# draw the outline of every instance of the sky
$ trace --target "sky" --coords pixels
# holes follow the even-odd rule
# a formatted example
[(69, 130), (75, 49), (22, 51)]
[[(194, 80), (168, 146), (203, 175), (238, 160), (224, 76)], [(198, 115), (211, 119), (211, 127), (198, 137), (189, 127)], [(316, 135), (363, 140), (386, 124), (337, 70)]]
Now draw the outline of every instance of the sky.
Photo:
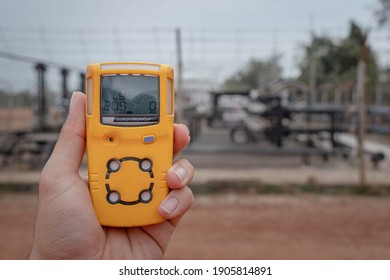
[(309, 26), (309, 22), (314, 21), (315, 28), (330, 27), (340, 27), (352, 18), (363, 24), (374, 25), (372, 13), (378, 3), (374, 0), (326, 0), (275, 0), (271, 1), (259, 0), (182, 0), (148, 1), (116, 0), (107, 1), (101, 0), (88, 1), (84, 0), (69, 0), (65, 1), (47, 0), (1, 0), (2, 6), (0, 13), (0, 22), (2, 26), (34, 26), (38, 27), (47, 26), (66, 27), (83, 25), (88, 27), (119, 26), (128, 26), (203, 27), (264, 27)]
[[(107, 60), (152, 60), (177, 65), (174, 28), (181, 28), (183, 38), (183, 53), (185, 65), (185, 76), (189, 79), (204, 78), (213, 75), (215, 81), (221, 81), (251, 57), (256, 56), (263, 58), (276, 53), (281, 54), (285, 77), (292, 77), (297, 74), (296, 62), (299, 57), (299, 44), (309, 41), (311, 32), (339, 37), (346, 36), (349, 21), (353, 20), (371, 32), (370, 42), (383, 53), (381, 59), (387, 60), (388, 39), (377, 27), (374, 16), (379, 0), (293, 0), (177, 0), (151, 1), (116, 0), (104, 1), (68, 0), (64, 1), (46, 0), (0, 0), (0, 51), (10, 52), (62, 63), (83, 69), (89, 63)], [(22, 88), (35, 86), (35, 75), (32, 66), (0, 58), (0, 86), (17, 90)], [(58, 84), (58, 76), (52, 82)], [(77, 78), (73, 75), (72, 79), (75, 84)]]

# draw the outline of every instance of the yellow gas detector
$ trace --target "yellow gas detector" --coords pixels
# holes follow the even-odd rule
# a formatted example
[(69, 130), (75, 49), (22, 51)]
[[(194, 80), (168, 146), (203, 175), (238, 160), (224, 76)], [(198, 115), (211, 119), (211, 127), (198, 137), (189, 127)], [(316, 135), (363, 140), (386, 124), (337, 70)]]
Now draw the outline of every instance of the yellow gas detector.
[(93, 63), (87, 67), (86, 80), (86, 140), (88, 164), (89, 187), (95, 210), (100, 224), (108, 226), (121, 227), (141, 226), (158, 223), (164, 220), (158, 213), (158, 207), (169, 191), (166, 181), (166, 172), (172, 163), (173, 145), (174, 101), (174, 75), (173, 68), (167, 65), (150, 63), (126, 62)]

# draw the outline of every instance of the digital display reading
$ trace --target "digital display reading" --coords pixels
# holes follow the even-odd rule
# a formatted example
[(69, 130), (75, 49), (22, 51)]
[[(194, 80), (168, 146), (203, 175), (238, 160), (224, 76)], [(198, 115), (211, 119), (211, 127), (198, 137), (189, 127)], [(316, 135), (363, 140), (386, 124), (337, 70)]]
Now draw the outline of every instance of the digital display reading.
[(137, 125), (158, 123), (159, 105), (159, 77), (155, 76), (135, 75), (109, 75), (101, 77), (101, 110), (102, 122), (105, 124), (129, 126), (133, 125)]

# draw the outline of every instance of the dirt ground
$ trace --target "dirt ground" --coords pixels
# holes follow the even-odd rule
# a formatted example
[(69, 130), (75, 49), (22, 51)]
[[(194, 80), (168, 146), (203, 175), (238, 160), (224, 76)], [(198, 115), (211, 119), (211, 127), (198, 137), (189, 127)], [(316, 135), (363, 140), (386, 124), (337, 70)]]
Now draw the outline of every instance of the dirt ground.
[[(197, 195), (193, 207), (183, 219), (173, 237), (165, 257), (167, 259), (390, 259), (390, 196), (323, 195), (315, 194), (291, 194), (271, 195), (226, 193), (210, 195)], [(37, 194), (33, 192), (10, 193), (2, 192), (0, 196), (0, 259), (25, 259), (31, 246), (37, 203)]]

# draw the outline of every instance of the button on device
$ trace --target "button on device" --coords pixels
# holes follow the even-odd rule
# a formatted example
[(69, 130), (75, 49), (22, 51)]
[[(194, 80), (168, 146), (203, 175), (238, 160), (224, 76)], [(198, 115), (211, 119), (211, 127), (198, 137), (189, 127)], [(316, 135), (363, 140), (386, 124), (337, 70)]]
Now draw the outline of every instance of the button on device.
[(111, 191), (109, 194), (108, 192), (107, 199), (110, 204), (115, 204), (119, 202), (120, 200), (120, 193), (116, 191)]
[(139, 165), (139, 168), (144, 172), (149, 172), (152, 168), (152, 161), (150, 159), (144, 158), (146, 159), (142, 159)]
[(148, 136), (144, 136), (143, 139), (143, 143), (146, 144), (150, 144), (155, 142), (155, 140), (156, 140), (154, 135), (146, 135)]
[(111, 159), (108, 163), (108, 170), (111, 172), (117, 172), (120, 168), (121, 164), (120, 166), (120, 161), (116, 159)]
[(152, 199), (152, 193), (148, 190), (144, 190), (140, 193), (139, 198), (142, 203), (149, 203)]

